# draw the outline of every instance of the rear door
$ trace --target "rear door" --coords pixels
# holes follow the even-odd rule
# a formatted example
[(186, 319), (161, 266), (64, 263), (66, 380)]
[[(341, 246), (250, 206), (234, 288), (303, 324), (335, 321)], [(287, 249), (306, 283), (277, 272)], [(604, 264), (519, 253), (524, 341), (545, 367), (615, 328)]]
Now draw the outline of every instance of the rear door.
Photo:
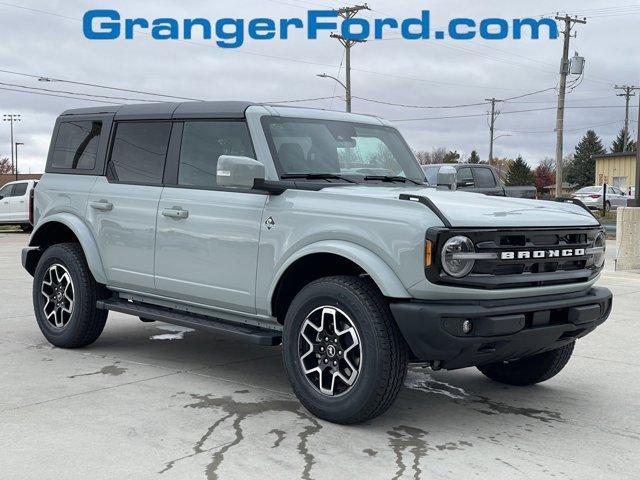
[(237, 155), (255, 158), (250, 136), (245, 122), (236, 120), (196, 120), (176, 123), (173, 130), (183, 130), (179, 149), (173, 154), (173, 140), (165, 185), (158, 208), (155, 265), (157, 293), (179, 300), (227, 309), (251, 313), (255, 313), (255, 286), (260, 229), (267, 196), (258, 191), (218, 187), (216, 180), (217, 161), (220, 155)]
[(10, 205), (10, 200), (11, 196), (14, 186), (13, 184), (3, 186), (0, 190), (0, 222), (7, 222), (11, 220)]
[(99, 247), (102, 261), (110, 286), (144, 292), (155, 292), (154, 266), (156, 219), (158, 205), (163, 187), (163, 176), (172, 125), (170, 121), (151, 121), (121, 121), (114, 124), (107, 164), (107, 174), (97, 178), (89, 197), (86, 217)]
[(28, 190), (29, 182), (20, 182), (15, 184), (11, 195), (9, 198), (10, 217), (12, 221), (21, 222), (28, 222), (29, 215), (28, 210), (29, 203), (28, 200)]

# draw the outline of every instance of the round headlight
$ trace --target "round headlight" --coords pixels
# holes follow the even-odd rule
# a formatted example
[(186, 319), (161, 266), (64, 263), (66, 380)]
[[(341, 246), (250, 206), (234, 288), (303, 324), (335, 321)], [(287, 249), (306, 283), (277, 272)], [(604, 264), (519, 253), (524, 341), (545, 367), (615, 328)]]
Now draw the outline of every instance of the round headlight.
[(593, 261), (595, 267), (599, 268), (603, 267), (605, 261), (606, 241), (604, 233), (600, 233), (596, 238), (594, 242), (594, 249), (599, 249), (594, 252)]
[(442, 267), (447, 274), (456, 278), (460, 278), (470, 273), (473, 268), (475, 261), (474, 259), (464, 258), (466, 254), (473, 254), (475, 250), (473, 242), (468, 238), (464, 236), (455, 236), (446, 241), (442, 248), (441, 257)]

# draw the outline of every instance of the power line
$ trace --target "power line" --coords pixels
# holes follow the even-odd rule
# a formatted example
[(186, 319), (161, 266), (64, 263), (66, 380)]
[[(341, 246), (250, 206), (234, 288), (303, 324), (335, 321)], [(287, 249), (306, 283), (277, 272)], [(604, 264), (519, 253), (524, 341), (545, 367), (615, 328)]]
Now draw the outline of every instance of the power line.
[(34, 87), (18, 84), (14, 84), (10, 83), (0, 82), (0, 85), (10, 87), (16, 87), (31, 90), (43, 91), (48, 92), (68, 94), (75, 95), (101, 98), (118, 100), (137, 101), (142, 102), (157, 103), (159, 100), (152, 100), (135, 98), (119, 97), (103, 95), (83, 93), (70, 91), (49, 89), (40, 87)]
[[(390, 121), (397, 122), (407, 122), (429, 120), (454, 119), (465, 118), (482, 117), (486, 116), (486, 113), (476, 113), (478, 114), (454, 115), (450, 116), (430, 117), (414, 118), (396, 119)], [(501, 112), (502, 115), (507, 114), (514, 114), (544, 111), (555, 110), (555, 107), (544, 107), (546, 108), (526, 109)], [(623, 108), (623, 106), (617, 105), (599, 105), (597, 106), (565, 106), (566, 109), (588, 109)]]
[(114, 102), (103, 100), (85, 98), (77, 97), (66, 95), (59, 95), (51, 93), (39, 92), (25, 90), (21, 90), (12, 88), (0, 87), (0, 90), (4, 91), (8, 91), (24, 93), (35, 95), (64, 98), (86, 101), (87, 102), (95, 102), (107, 104), (117, 105), (121, 105), (121, 103)]

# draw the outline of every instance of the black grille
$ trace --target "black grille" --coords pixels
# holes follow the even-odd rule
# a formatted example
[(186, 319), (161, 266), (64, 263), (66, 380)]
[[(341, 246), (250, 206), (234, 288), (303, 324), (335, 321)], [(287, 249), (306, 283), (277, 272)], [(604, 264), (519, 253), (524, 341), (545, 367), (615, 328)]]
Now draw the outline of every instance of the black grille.
[[(433, 282), (478, 288), (497, 289), (577, 283), (588, 281), (599, 272), (593, 263), (593, 256), (586, 252), (582, 255), (566, 257), (549, 256), (549, 251), (577, 250), (593, 248), (595, 239), (602, 231), (601, 227), (568, 229), (536, 229), (502, 230), (488, 229), (468, 230), (446, 229), (431, 229), (426, 236), (437, 245), (436, 252), (440, 252), (447, 239), (457, 235), (467, 236), (474, 242), (477, 253), (495, 254), (497, 258), (476, 260), (473, 270), (469, 275), (460, 279), (453, 278), (445, 274), (441, 268), (439, 254), (435, 257), (434, 267), (426, 269), (427, 278)], [(515, 259), (502, 258), (504, 252), (514, 252)], [(533, 258), (534, 253), (544, 252), (544, 258)], [(516, 258), (519, 254), (531, 258)]]

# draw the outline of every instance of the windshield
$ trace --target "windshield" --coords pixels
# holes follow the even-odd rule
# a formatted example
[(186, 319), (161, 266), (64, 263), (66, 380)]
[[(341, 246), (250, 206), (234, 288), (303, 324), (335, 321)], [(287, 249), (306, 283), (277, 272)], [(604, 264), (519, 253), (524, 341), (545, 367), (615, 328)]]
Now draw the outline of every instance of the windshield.
[(338, 121), (274, 117), (263, 117), (262, 123), (280, 178), (309, 174), (329, 174), (357, 181), (390, 179), (400, 181), (408, 180), (423, 183), (426, 179), (417, 161), (399, 133), (393, 128), (382, 126)]

